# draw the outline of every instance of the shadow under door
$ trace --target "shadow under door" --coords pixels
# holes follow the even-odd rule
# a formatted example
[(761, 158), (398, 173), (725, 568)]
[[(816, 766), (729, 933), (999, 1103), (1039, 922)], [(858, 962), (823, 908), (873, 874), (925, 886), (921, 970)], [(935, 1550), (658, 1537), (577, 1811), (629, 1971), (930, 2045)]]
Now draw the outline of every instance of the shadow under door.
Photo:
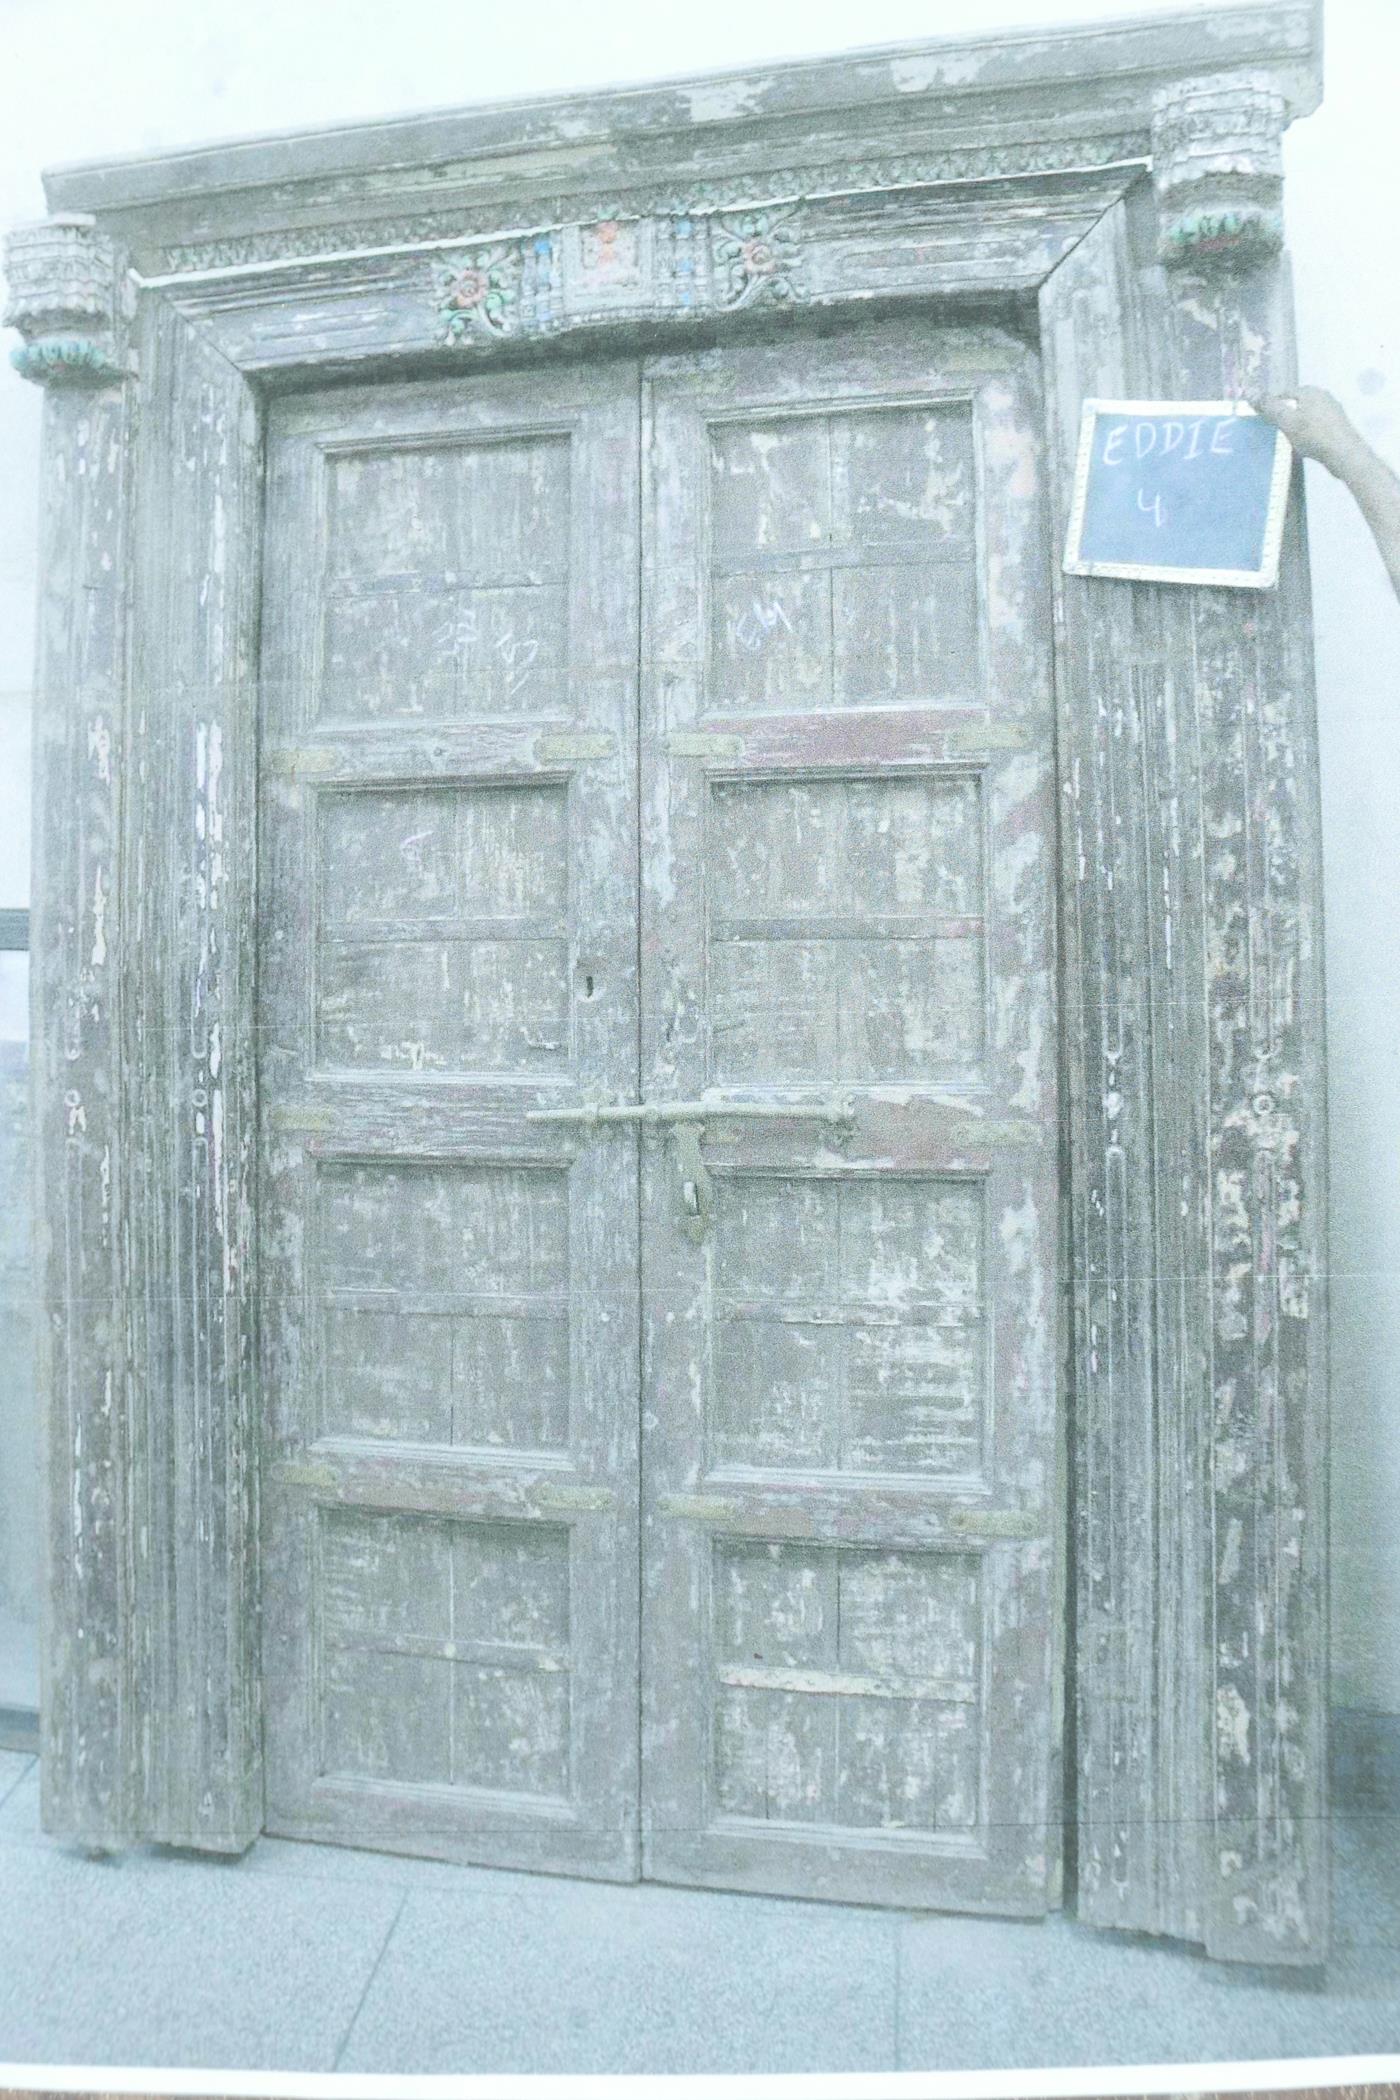
[(1053, 733), (1036, 360), (1002, 331), (896, 326), (730, 351), (324, 392), (275, 403), (270, 420), (261, 738), (260, 921), (265, 1694), (270, 1831), (531, 1869), (1013, 1913), (1041, 1912), (1059, 1896)]

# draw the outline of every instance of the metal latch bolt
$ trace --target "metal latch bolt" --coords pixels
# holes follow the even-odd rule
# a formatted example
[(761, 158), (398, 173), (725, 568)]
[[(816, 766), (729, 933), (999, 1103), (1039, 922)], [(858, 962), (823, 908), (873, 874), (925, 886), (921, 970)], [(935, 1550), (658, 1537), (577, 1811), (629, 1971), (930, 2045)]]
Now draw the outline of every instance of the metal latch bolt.
[(526, 1111), (526, 1121), (537, 1124), (576, 1125), (590, 1130), (606, 1124), (635, 1123), (647, 1128), (672, 1127), (678, 1168), (682, 1230), (697, 1243), (707, 1230), (712, 1204), (712, 1178), (703, 1158), (702, 1143), (706, 1121), (725, 1119), (803, 1120), (823, 1122), (844, 1136), (853, 1128), (854, 1101), (845, 1095), (800, 1103), (772, 1103), (714, 1100), (667, 1103), (591, 1104), (575, 1108)]

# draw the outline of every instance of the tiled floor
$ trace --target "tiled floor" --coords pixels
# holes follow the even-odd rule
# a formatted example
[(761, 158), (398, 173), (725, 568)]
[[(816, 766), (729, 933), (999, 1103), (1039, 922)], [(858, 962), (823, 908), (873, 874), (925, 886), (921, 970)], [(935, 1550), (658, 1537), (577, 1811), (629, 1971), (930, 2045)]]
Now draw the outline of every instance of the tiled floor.
[(242, 1861), (211, 1862), (149, 1849), (99, 1863), (41, 1836), (35, 1763), (0, 1753), (0, 2060), (414, 2073), (531, 2071), (688, 2072), (1010, 2068), (1400, 2051), (1400, 1822), (1381, 1819), (1336, 1825), (1337, 1948), (1324, 1986), (1210, 1964), (1185, 1951), (1089, 1932), (1063, 1916), (1035, 1926), (651, 1888), (613, 1888), (262, 1840)]

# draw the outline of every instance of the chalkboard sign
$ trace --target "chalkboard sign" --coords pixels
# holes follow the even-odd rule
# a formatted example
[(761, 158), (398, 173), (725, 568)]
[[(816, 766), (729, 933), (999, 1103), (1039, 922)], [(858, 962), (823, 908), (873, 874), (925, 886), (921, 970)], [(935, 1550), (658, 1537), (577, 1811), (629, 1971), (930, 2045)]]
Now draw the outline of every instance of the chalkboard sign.
[(1282, 433), (1243, 404), (1228, 402), (1153, 402), (1092, 399), (1085, 401), (1064, 569), (1083, 576), (1267, 588), (1276, 583), (1292, 453)]

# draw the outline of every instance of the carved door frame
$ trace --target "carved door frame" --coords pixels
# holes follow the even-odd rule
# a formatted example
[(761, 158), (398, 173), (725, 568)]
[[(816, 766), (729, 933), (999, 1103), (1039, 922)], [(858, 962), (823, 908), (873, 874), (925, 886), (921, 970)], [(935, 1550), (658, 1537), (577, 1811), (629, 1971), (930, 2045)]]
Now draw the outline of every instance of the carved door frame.
[[(1272, 0), (1179, 18), (930, 44), (664, 88), (613, 91), (51, 174), (52, 219), (11, 236), (8, 270), (18, 369), (46, 386), (36, 781), (33, 1014), (41, 1364), (50, 1486), (42, 1812), (48, 1830), (105, 1845), (150, 1839), (236, 1852), (262, 1827), (255, 1410), (255, 745), (262, 401), (274, 387), (543, 354), (728, 340), (802, 309), (832, 321), (923, 300), (944, 316), (989, 308), (1040, 337), (1056, 535), (1060, 535), (1083, 395), (1231, 396), (1292, 379), (1291, 305), (1280, 225), (1280, 132), (1319, 100), (1319, 22), (1314, 0)], [(1199, 1941), (1216, 1957), (1315, 1965), (1326, 1956), (1324, 1158), (1318, 790), (1305, 544), (1296, 488), (1277, 591), (1259, 595), (1055, 577), (1074, 1561), (1070, 1623), (1079, 1917)]]

